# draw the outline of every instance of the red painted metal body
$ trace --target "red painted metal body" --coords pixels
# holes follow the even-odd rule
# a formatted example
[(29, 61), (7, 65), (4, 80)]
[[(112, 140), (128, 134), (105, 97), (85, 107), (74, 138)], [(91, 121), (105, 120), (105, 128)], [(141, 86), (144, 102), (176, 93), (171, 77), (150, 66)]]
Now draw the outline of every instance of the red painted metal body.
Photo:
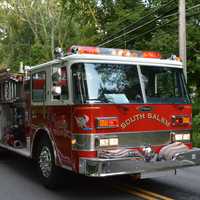
[[(79, 157), (84, 157), (95, 158), (97, 155), (97, 151), (73, 150), (71, 142), (74, 134), (100, 134), (105, 135), (119, 133), (123, 135), (127, 133), (138, 134), (144, 133), (149, 134), (152, 132), (167, 131), (172, 131), (191, 130), (191, 124), (179, 126), (172, 126), (172, 115), (187, 115), (191, 116), (192, 109), (191, 105), (182, 105), (176, 104), (172, 105), (152, 104), (124, 104), (118, 105), (112, 104), (92, 104), (90, 105), (59, 106), (49, 106), (33, 107), (31, 108), (32, 118), (32, 129), (30, 135), (33, 135), (39, 127), (46, 128), (50, 133), (54, 142), (61, 166), (64, 165), (72, 167), (74, 171), (78, 172), (79, 162)], [(96, 119), (100, 117), (106, 117), (112, 117), (114, 116), (119, 118), (119, 127), (107, 129), (96, 129)], [(82, 116), (88, 116), (88, 120), (87, 124), (88, 130), (84, 130), (77, 125), (76, 118)], [(158, 146), (152, 146), (153, 150), (158, 153), (163, 145)], [(151, 107), (151, 111), (140, 111), (143, 106)], [(192, 143), (187, 143), (188, 148), (192, 148)]]

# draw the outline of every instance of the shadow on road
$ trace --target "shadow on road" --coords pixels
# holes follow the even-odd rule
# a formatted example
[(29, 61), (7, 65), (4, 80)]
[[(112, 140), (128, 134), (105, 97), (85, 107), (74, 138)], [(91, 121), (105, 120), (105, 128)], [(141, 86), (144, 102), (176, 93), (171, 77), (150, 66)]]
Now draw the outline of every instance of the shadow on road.
[[(130, 185), (135, 186), (135, 183), (128, 180), (124, 178), (119, 177), (111, 179), (95, 178), (88, 178), (83, 176), (67, 173), (65, 170), (63, 173), (64, 182), (62, 187), (57, 190), (53, 191), (48, 190), (42, 186), (37, 175), (36, 170), (35, 164), (33, 161), (7, 151), (0, 150), (0, 173), (5, 173), (4, 178), (9, 180), (7, 184), (9, 187), (13, 183), (19, 183), (18, 187), (14, 188), (17, 190), (16, 193), (20, 197), (19, 191), (24, 191), (24, 188), (21, 189), (21, 187), (27, 187), (23, 195), (23, 199), (17, 198), (16, 199), (24, 200), (28, 198), (31, 200), (43, 199), (44, 198), (50, 200), (69, 200), (84, 199), (91, 200), (106, 199), (112, 200), (124, 199), (122, 200), (131, 199), (138, 199), (128, 194), (118, 191), (112, 187), (112, 183), (127, 183)], [(194, 191), (192, 185), (190, 191), (188, 188), (188, 184), (192, 184), (192, 182), (188, 183), (187, 178), (179, 176), (172, 176), (165, 178), (161, 178), (149, 179), (141, 180), (137, 185), (137, 186), (153, 192), (161, 194), (175, 199), (186, 200), (191, 199), (196, 200), (200, 199), (199, 195), (199, 191)], [(0, 192), (3, 190), (0, 186)], [(3, 200), (10, 200), (9, 198)], [(0, 199), (2, 198), (1, 194)]]
[[(39, 190), (38, 192), (50, 193), (54, 195), (54, 200), (59, 199), (86, 199), (90, 200), (97, 199), (120, 199), (118, 195), (123, 196), (120, 192), (116, 191), (110, 186), (106, 183), (105, 179), (99, 178), (86, 178), (88, 177), (68, 173), (64, 170), (63, 172), (64, 180), (62, 187), (57, 190), (51, 191), (42, 186), (37, 175), (36, 170), (35, 163), (31, 160), (22, 157), (13, 153), (4, 150), (0, 150), (0, 167), (3, 166), (11, 174), (17, 175), (19, 179), (25, 181), (29, 187), (33, 186)], [(11, 179), (16, 178), (12, 176), (7, 177)], [(125, 199), (126, 193), (125, 195), (123, 199)], [(20, 185), (20, 180), (19, 183)]]

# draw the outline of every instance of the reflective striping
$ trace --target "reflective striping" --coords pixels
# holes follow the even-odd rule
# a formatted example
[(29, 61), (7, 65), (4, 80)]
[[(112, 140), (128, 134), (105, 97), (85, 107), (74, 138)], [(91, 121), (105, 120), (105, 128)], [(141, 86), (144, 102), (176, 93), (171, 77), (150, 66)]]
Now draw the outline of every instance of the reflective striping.
[(118, 185), (113, 185), (113, 187), (121, 191), (126, 192), (133, 195), (141, 198), (147, 200), (173, 200), (173, 198), (172, 198), (158, 194), (159, 193), (154, 193), (154, 192), (143, 189), (138, 187), (134, 187), (126, 184), (120, 184)]
[[(119, 147), (130, 148), (134, 148), (143, 147), (147, 145), (158, 146), (169, 144), (171, 141), (171, 135), (172, 131), (154, 131), (150, 132), (131, 132), (133, 133), (127, 132), (129, 133), (123, 132), (118, 133), (116, 132), (111, 133), (93, 134), (73, 134), (73, 138), (76, 139), (76, 143), (73, 146), (73, 150), (94, 151), (98, 149), (95, 145), (95, 140), (104, 138), (104, 139), (116, 137), (119, 139)], [(184, 131), (173, 131), (173, 133), (188, 133), (191, 131), (187, 130), (182, 130)]]

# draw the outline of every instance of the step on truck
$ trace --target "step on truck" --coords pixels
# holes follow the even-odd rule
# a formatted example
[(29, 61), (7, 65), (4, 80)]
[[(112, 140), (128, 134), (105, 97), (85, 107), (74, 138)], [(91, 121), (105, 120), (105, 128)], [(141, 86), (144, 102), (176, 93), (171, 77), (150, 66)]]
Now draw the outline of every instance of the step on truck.
[(14, 74), (5, 69), (0, 71), (0, 147), (27, 157), (36, 160), (37, 166), (41, 179), (46, 186), (54, 185), (60, 167), (76, 173), (92, 177), (103, 177), (123, 175), (138, 175), (145, 177), (159, 173), (171, 171), (175, 172), (179, 168), (194, 166), (200, 164), (200, 150), (192, 147), (191, 139), (192, 117), (192, 108), (183, 73), (183, 64), (178, 58), (170, 59), (162, 59), (160, 53), (152, 52), (80, 46), (73, 46), (67, 51), (67, 55), (63, 56), (62, 52), (57, 52), (57, 58), (48, 62), (27, 68), (24, 74)]

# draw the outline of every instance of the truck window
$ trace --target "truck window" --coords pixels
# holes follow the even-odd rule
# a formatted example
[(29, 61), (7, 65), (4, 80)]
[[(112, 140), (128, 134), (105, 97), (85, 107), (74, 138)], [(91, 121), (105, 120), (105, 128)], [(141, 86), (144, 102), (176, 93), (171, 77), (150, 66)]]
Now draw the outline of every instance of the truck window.
[(145, 87), (145, 91), (147, 98), (147, 103), (189, 103), (189, 99), (186, 91), (186, 87), (183, 79), (183, 74), (181, 69), (166, 67), (141, 66), (142, 78)]
[(139, 79), (136, 65), (115, 64), (99, 63), (77, 63), (72, 66), (73, 81), (74, 93), (74, 101), (77, 103), (115, 103), (119, 104), (136, 103), (142, 103), (143, 101)]
[(37, 72), (32, 75), (32, 101), (35, 102), (44, 102), (46, 98), (46, 94), (45, 96), (46, 90), (46, 73), (44, 72)]
[(68, 90), (67, 77), (67, 73), (66, 66), (61, 67), (55, 66), (53, 66), (52, 69), (52, 88), (51, 92), (52, 96), (52, 100), (67, 100), (68, 98)]
[(24, 84), (24, 88), (25, 92), (30, 92), (30, 89), (31, 83), (30, 79), (29, 79), (25, 81)]

